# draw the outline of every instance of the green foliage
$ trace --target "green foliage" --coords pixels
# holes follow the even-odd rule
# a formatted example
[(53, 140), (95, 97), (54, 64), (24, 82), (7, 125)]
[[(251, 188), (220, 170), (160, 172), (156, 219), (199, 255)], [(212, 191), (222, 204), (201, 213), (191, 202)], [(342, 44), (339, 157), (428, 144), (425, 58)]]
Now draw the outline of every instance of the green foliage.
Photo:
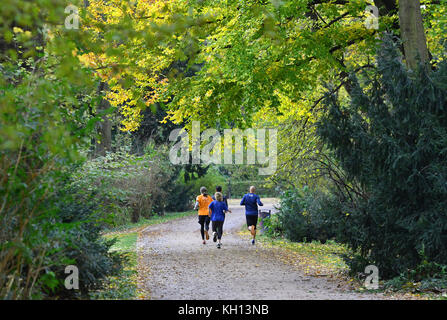
[[(114, 241), (104, 241), (100, 236), (100, 228), (97, 215), (97, 204), (90, 198), (81, 199), (75, 196), (77, 192), (58, 182), (55, 194), (49, 197), (40, 199), (40, 205), (35, 205), (34, 210), (41, 210), (45, 212), (36, 217), (22, 214), (32, 222), (28, 225), (20, 224), (18, 217), (9, 222), (4, 230), (1, 249), (3, 261), (8, 262), (2, 273), (3, 281), (8, 281), (8, 285), (2, 288), (2, 296), (7, 299), (26, 298), (75, 298), (86, 297), (88, 292), (101, 285), (101, 280), (108, 274), (114, 274), (120, 270), (121, 258), (108, 252)], [(79, 290), (65, 290), (64, 281), (66, 275), (64, 271), (67, 265), (76, 265), (79, 270), (80, 286)], [(10, 264), (17, 264), (21, 267), (17, 269), (11, 268)], [(21, 243), (13, 236), (22, 235)], [(17, 232), (15, 228), (23, 227), (23, 233)], [(30, 287), (28, 281), (34, 281)], [(4, 231), (10, 231), (10, 235)]]
[(429, 262), (425, 260), (414, 269), (406, 271), (386, 282), (384, 286), (385, 289), (390, 289), (395, 291), (400, 290), (419, 292), (432, 292), (439, 293), (447, 291), (447, 265), (443, 265), (433, 262)]
[[(104, 229), (105, 235), (103, 235), (107, 238), (112, 238), (118, 233), (117, 243), (112, 246), (111, 250), (130, 251), (130, 244), (134, 235), (131, 236), (127, 233), (132, 233), (142, 229), (150, 225), (157, 224), (169, 221), (175, 219), (187, 217), (193, 215), (197, 215), (197, 211), (193, 210), (177, 212), (168, 212), (163, 215), (154, 216), (148, 219), (142, 218), (137, 222), (118, 226), (113, 228), (107, 229), (109, 228)], [(121, 239), (120, 233), (123, 231), (126, 235), (124, 239)], [(129, 250), (120, 250), (123, 248), (129, 248)], [(129, 244), (129, 246), (126, 245)]]
[[(69, 187), (55, 194), (55, 206), (57, 209), (57, 218), (55, 227), (49, 236), (60, 243), (58, 249), (49, 257), (54, 264), (49, 268), (55, 275), (55, 279), (61, 279), (58, 287), (55, 287), (46, 295), (66, 298), (87, 297), (89, 292), (98, 289), (101, 285), (104, 278), (109, 275), (115, 275), (120, 272), (123, 259), (120, 255), (109, 251), (115, 241), (113, 240), (104, 240), (101, 235), (100, 217), (98, 217), (98, 204), (91, 195), (80, 198), (77, 191)], [(66, 290), (63, 286), (63, 279), (67, 276), (64, 272), (66, 266), (65, 261), (70, 261), (79, 268), (79, 290)], [(63, 260), (56, 264), (58, 258)]]
[(103, 283), (103, 287), (99, 290), (91, 292), (89, 298), (96, 300), (128, 300), (135, 299), (137, 294), (137, 284), (136, 286), (137, 278), (137, 257), (136, 253), (132, 252), (125, 252), (127, 253), (122, 253), (126, 258), (125, 266), (121, 272), (121, 273), (115, 276), (113, 275), (109, 276)]
[(180, 127), (179, 125), (175, 125), (171, 122), (162, 123), (160, 122), (168, 115), (161, 105), (155, 105), (156, 110), (149, 108), (145, 109), (142, 113), (142, 119), (137, 130), (132, 132), (131, 135), (132, 142), (131, 149), (132, 153), (140, 154), (144, 154), (148, 143), (154, 143), (157, 145), (169, 143), (169, 135), (172, 130)]
[(284, 236), (293, 241), (311, 241), (316, 240), (324, 242), (335, 237), (337, 233), (337, 229), (339, 221), (338, 211), (330, 206), (334, 204), (329, 197), (325, 195), (314, 192), (304, 186), (301, 190), (294, 189), (283, 192), (280, 199), (280, 208), (277, 215), (279, 224), (276, 228), (278, 230), (283, 230)]
[[(0, 196), (2, 203), (0, 210), (0, 297), (7, 299), (23, 299), (56, 297), (61, 294), (60, 289), (64, 278), (63, 267), (74, 262), (81, 263), (75, 242), (79, 239), (83, 251), (88, 248), (99, 249), (95, 256), (87, 250), (88, 256), (83, 262), (84, 269), (94, 275), (86, 281), (86, 290), (93, 285), (100, 276), (102, 265), (106, 263), (103, 253), (107, 245), (98, 243), (96, 230), (84, 225), (84, 221), (62, 217), (70, 210), (80, 210), (79, 203), (77, 209), (59, 204), (53, 195), (64, 185), (63, 179), (73, 161), (79, 160), (78, 147), (87, 141), (94, 124), (98, 119), (89, 115), (88, 111), (96, 101), (95, 85), (89, 71), (72, 55), (76, 44), (68, 37), (63, 37), (58, 26), (65, 16), (64, 9), (68, 4), (63, 1), (4, 1), (0, 15), (0, 124)], [(80, 216), (86, 218), (92, 208), (88, 206)]]
[(75, 172), (73, 186), (80, 190), (85, 190), (89, 192), (94, 192), (96, 200), (101, 203), (101, 212), (106, 223), (110, 226), (114, 226), (131, 222), (136, 222), (142, 217), (148, 218), (155, 214), (163, 214), (168, 206), (172, 187), (170, 182), (174, 179), (174, 170), (170, 165), (163, 149), (155, 150), (148, 148), (143, 156), (137, 156), (121, 151), (113, 153), (87, 161)]
[(441, 264), (447, 264), (447, 168), (445, 164), (445, 154), (447, 143), (447, 88), (445, 84), (447, 73), (447, 63), (440, 62), (437, 69), (428, 73), (424, 70), (414, 73), (407, 71), (393, 42), (387, 38), (379, 56), (377, 74), (371, 78), (356, 84), (350, 103), (340, 103), (333, 94), (327, 100), (329, 111), (320, 124), (319, 134), (333, 151), (337, 159), (349, 178), (348, 183), (358, 183), (363, 186), (364, 192), (342, 199), (343, 207), (349, 208), (349, 215), (345, 227), (346, 232), (342, 240), (355, 250), (359, 250), (362, 257), (376, 265), (383, 277), (393, 277), (422, 263), (419, 252), (423, 247), (427, 260)]
[(136, 244), (138, 237), (138, 232), (130, 232), (121, 234), (108, 236), (109, 235), (104, 236), (105, 239), (113, 239), (116, 241), (109, 250), (111, 252), (116, 252), (125, 258), (125, 263), (119, 274), (109, 274), (103, 281), (101, 288), (95, 291), (90, 292), (90, 299), (110, 300), (121, 299), (119, 300), (128, 299), (135, 299), (137, 294), (137, 259)]
[[(224, 178), (218, 171), (216, 167), (211, 167), (204, 176), (188, 182), (191, 187), (192, 193), (196, 196), (200, 194), (200, 188), (205, 185), (210, 195), (214, 195), (215, 191), (215, 187), (219, 185), (225, 188), (225, 182)], [(223, 189), (224, 193), (227, 191)], [(195, 201), (195, 196), (194, 199)]]
[(136, 242), (138, 238), (138, 232), (131, 232), (129, 233), (118, 234), (118, 236), (105, 236), (104, 238), (108, 239), (110, 238), (116, 241), (109, 249), (110, 252), (116, 252), (125, 258), (125, 263), (119, 274), (108, 274), (106, 278), (103, 280), (101, 288), (95, 291), (90, 292), (90, 299), (109, 300), (119, 299), (120, 300), (135, 299), (137, 294), (137, 261)]
[[(47, 256), (58, 247), (58, 243), (50, 239), (57, 208), (46, 205), (46, 201), (54, 192), (67, 165), (77, 158), (77, 145), (81, 143), (91, 124), (95, 120), (82, 117), (93, 99), (87, 96), (88, 89), (88, 80), (85, 86), (69, 85), (69, 79), (59, 75), (47, 78), (46, 74), (52, 74), (56, 71), (49, 64), (50, 56), (35, 62), (32, 58), (2, 65), (2, 81), (0, 81), (0, 103), (2, 112), (0, 114), (0, 196), (2, 200), (0, 212), (0, 296), (10, 299), (39, 297), (39, 287), (55, 288), (56, 283), (55, 274), (46, 269), (52, 262)], [(62, 231), (65, 225), (58, 224)], [(79, 93), (79, 99), (74, 95)]]
[(270, 218), (265, 218), (263, 221), (264, 231), (264, 235), (271, 238), (276, 238), (280, 237), (283, 233), (283, 229), (281, 223), (281, 221), (278, 214), (274, 214), (269, 217)]
[(259, 166), (256, 165), (235, 164), (231, 165), (220, 165), (217, 167), (219, 174), (226, 180), (220, 185), (225, 189), (224, 193), (231, 196), (231, 198), (242, 198), (247, 193), (250, 186), (254, 185), (256, 188), (256, 192), (261, 198), (268, 197), (276, 197), (278, 193), (268, 180), (268, 176), (261, 176), (258, 174)]

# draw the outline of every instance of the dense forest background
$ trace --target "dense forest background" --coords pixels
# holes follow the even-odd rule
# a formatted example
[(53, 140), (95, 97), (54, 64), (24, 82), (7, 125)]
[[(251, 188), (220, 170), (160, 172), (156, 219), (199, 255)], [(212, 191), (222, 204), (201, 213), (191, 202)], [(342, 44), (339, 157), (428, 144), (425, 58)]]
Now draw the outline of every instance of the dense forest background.
[[(113, 243), (100, 236), (104, 230), (148, 218), (191, 209), (199, 188), (204, 185), (211, 191), (219, 184), (231, 198), (241, 197), (250, 185), (256, 185), (261, 197), (281, 197), (281, 211), (271, 222), (270, 229), (295, 241), (334, 240), (349, 246), (355, 254), (346, 258), (353, 273), (375, 264), (384, 278), (436, 279), (438, 286), (447, 284), (447, 157), (447, 64), (446, 59), (447, 1), (391, 0), (374, 1), (352, 0), (231, 1), (207, 0), (187, 1), (177, 0), (151, 1), (103, 0), (71, 1), (73, 7), (63, 0), (5, 0), (0, 9), (0, 297), (8, 299), (79, 298), (102, 286), (102, 278), (119, 273), (126, 259), (109, 250)], [(258, 176), (258, 165), (172, 165), (169, 160), (170, 131), (180, 128), (190, 129), (192, 121), (201, 121), (202, 129), (255, 128), (274, 128), (278, 130), (278, 168), (272, 176)], [(77, 265), (84, 280), (79, 291), (64, 291), (64, 268), (71, 263)], [(376, 16), (365, 10), (369, 4), (379, 8)]]

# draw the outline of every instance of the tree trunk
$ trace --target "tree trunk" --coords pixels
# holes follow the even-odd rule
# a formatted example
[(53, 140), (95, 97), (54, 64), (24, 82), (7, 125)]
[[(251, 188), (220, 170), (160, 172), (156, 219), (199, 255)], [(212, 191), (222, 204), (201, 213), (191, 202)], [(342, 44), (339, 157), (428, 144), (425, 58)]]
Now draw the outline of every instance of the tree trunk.
[(231, 190), (232, 192), (231, 185), (231, 175), (228, 180), (228, 186), (227, 190), (228, 198), (231, 199)]
[(399, 21), (402, 41), (404, 46), (404, 52), (407, 66), (413, 70), (417, 70), (420, 63), (424, 64), (428, 66), (429, 57), (424, 30), (419, 0), (399, 0)]
[[(112, 123), (107, 115), (103, 115), (101, 120), (98, 124), (98, 132), (100, 137), (100, 141), (96, 141), (95, 148), (95, 156), (105, 156), (106, 151), (111, 151), (111, 139)], [(97, 111), (99, 113), (103, 112), (109, 108), (110, 108), (110, 103), (104, 98), (102, 98), (99, 104)], [(104, 95), (104, 92), (108, 89), (108, 85), (102, 81), (99, 86), (98, 90), (101, 95)]]

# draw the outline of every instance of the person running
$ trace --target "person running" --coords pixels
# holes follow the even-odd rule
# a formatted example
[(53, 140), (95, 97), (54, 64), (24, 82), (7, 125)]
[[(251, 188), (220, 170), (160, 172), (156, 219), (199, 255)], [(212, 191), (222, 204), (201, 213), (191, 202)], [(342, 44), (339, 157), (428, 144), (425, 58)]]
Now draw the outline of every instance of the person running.
[[(222, 192), (222, 188), (221, 186), (217, 186), (216, 188), (216, 192), (219, 192), (223, 194)], [(223, 200), (226, 204), (228, 208), (228, 203), (227, 199), (229, 199), (225, 196), (223, 196)], [(213, 200), (216, 200), (214, 194), (212, 197)]]
[(209, 208), (209, 215), (212, 222), (213, 238), (214, 242), (218, 241), (217, 248), (220, 249), (221, 247), (221, 240), (223, 233), (223, 226), (225, 218), (225, 212), (232, 212), (228, 208), (227, 204), (223, 200), (223, 195), (219, 192), (215, 192), (215, 200), (210, 203)]
[(252, 237), (252, 241), (251, 242), (253, 246), (255, 243), (256, 233), (256, 229), (258, 218), (258, 205), (263, 206), (259, 196), (255, 194), (255, 187), (251, 186), (248, 193), (244, 195), (239, 205), (245, 205), (245, 209), (246, 219), (248, 229), (251, 233)]
[(198, 208), (198, 222), (201, 226), (200, 230), (203, 244), (206, 244), (206, 240), (209, 240), (209, 235), (208, 231), (209, 231), (210, 218), (208, 214), (208, 207), (213, 200), (207, 193), (206, 187), (201, 187), (200, 190), (201, 195), (197, 196), (195, 205), (194, 209), (197, 210)]

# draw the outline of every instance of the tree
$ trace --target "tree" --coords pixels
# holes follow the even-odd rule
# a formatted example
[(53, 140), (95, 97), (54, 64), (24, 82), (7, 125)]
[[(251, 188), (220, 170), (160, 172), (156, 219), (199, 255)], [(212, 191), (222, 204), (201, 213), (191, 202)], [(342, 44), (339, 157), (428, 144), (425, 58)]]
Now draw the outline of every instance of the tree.
[[(91, 132), (98, 118), (89, 116), (88, 111), (96, 99), (96, 84), (90, 71), (81, 64), (76, 55), (76, 31), (66, 29), (62, 26), (66, 1), (55, 1), (37, 0), (32, 2), (19, 0), (2, 2), (0, 17), (0, 177), (1, 184), (0, 195), (2, 202), (0, 209), (0, 298), (5, 299), (29, 299), (47, 297), (56, 294), (57, 287), (61, 289), (65, 276), (64, 269), (67, 264), (82, 260), (83, 270), (89, 277), (86, 285), (96, 286), (114, 262), (108, 250), (111, 244), (103, 245), (94, 216), (96, 208), (76, 203), (69, 207), (67, 194), (72, 195), (64, 187), (66, 182), (65, 178), (73, 164), (80, 159), (79, 149), (89, 140)], [(74, 0), (75, 5), (80, 3)]]
[(417, 266), (424, 260), (447, 265), (447, 196), (446, 191), (447, 175), (444, 151), (447, 145), (447, 118), (444, 110), (447, 105), (447, 92), (444, 81), (447, 71), (446, 61), (440, 62), (438, 70), (430, 72), (424, 68), (415, 75), (400, 62), (402, 57), (396, 47), (396, 42), (386, 39), (379, 56), (377, 73), (354, 88), (354, 98), (344, 102), (331, 93), (326, 101), (330, 111), (322, 119), (319, 126), (319, 133), (346, 174), (348, 183), (361, 185), (364, 192), (341, 200), (342, 205), (338, 216), (343, 231), (338, 239), (348, 244), (355, 250), (359, 250), (363, 263), (354, 271), (359, 271), (371, 262), (378, 267), (383, 277), (392, 277)]
[(406, 62), (408, 67), (413, 70), (418, 70), (419, 64), (428, 65), (429, 59), (429, 53), (427, 47), (426, 40), (420, 7), (421, 5), (419, 0), (399, 0), (399, 17), (401, 37), (404, 47)]
[(105, 82), (101, 82), (98, 89), (98, 93), (101, 97), (97, 110), (97, 112), (101, 117), (101, 121), (98, 122), (97, 127), (99, 135), (99, 141), (96, 141), (95, 148), (95, 156), (105, 156), (107, 151), (110, 152), (112, 148), (112, 123), (107, 112), (110, 107), (110, 102), (104, 97), (106, 90), (107, 92), (108, 84)]

